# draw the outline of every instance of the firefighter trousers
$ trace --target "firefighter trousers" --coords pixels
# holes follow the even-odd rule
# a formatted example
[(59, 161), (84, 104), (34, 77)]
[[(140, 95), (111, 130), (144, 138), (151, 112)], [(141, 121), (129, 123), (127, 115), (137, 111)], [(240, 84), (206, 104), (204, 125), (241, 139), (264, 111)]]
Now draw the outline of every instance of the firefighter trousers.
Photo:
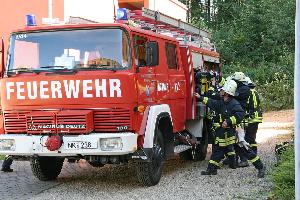
[(249, 143), (252, 150), (257, 154), (257, 147), (256, 136), (258, 128), (258, 124), (260, 123), (249, 123), (247, 127), (246, 128), (245, 138), (246, 142), (248, 142)]
[(207, 170), (212, 171), (216, 170), (220, 166), (219, 162), (224, 158), (224, 156), (228, 157), (229, 161), (229, 165), (232, 169), (236, 167), (235, 162), (235, 153), (234, 146), (236, 139), (235, 133), (234, 131), (228, 132), (223, 133), (219, 131), (216, 131), (216, 138), (215, 143), (213, 146), (211, 158), (210, 158)]
[(243, 157), (247, 159), (247, 160), (253, 164), (256, 169), (261, 169), (263, 168), (263, 164), (261, 160), (254, 151), (250, 148), (248, 148), (239, 144), (236, 144), (234, 147), (238, 155), (241, 155), (241, 159)]

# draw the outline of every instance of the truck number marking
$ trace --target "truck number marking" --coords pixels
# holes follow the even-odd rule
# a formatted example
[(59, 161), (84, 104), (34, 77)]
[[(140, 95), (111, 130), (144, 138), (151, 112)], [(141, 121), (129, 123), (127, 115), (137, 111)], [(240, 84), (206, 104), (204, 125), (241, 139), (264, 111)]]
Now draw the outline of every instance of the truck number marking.
[(96, 141), (90, 142), (92, 141), (77, 141), (73, 142), (66, 142), (65, 147), (67, 149), (94, 149), (98, 148), (98, 143)]
[(127, 126), (119, 126), (117, 127), (116, 127), (118, 131), (121, 131), (128, 130), (129, 127)]
[(16, 37), (17, 40), (23, 39), (26, 39), (27, 38), (27, 34), (20, 34), (16, 35)]

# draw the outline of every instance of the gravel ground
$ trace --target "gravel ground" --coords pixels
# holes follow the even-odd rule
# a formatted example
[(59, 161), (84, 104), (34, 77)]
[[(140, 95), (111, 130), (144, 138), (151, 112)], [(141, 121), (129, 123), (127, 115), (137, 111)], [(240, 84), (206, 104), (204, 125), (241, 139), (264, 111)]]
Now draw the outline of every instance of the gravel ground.
[[(70, 165), (79, 165), (75, 164), (64, 163), (64, 173), (58, 177), (58, 185), (35, 196), (31, 199), (37, 200), (52, 199), (107, 199), (171, 199), (175, 200), (206, 199), (220, 200), (229, 199), (267, 199), (269, 193), (271, 189), (272, 185), (268, 176), (262, 179), (256, 178), (257, 172), (253, 165), (247, 168), (231, 169), (225, 167), (219, 170), (217, 176), (201, 176), (200, 172), (206, 168), (208, 157), (205, 161), (197, 162), (186, 162), (181, 160), (177, 157), (176, 159), (166, 162), (162, 178), (158, 185), (151, 187), (143, 187), (138, 184), (135, 174), (135, 168), (132, 164), (121, 166), (106, 166), (102, 168), (93, 168), (84, 162), (79, 162), (80, 170), (76, 170)], [(293, 124), (293, 111), (289, 110), (281, 113), (275, 112), (265, 114), (264, 123), (260, 127), (258, 134), (259, 149), (259, 153), (269, 172), (276, 162), (274, 151), (274, 147), (277, 142), (286, 140), (290, 137), (291, 127)]]

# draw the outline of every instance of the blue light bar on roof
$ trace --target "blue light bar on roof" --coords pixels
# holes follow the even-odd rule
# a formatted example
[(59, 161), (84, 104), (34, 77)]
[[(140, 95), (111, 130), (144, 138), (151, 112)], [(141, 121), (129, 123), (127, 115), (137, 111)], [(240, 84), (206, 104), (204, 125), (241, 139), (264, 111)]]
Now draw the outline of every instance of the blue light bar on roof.
[(128, 17), (126, 8), (118, 8), (117, 10), (117, 14), (116, 19), (119, 20), (128, 20)]
[(36, 21), (35, 15), (31, 14), (27, 14), (29, 15), (26, 15), (26, 26), (37, 26)]

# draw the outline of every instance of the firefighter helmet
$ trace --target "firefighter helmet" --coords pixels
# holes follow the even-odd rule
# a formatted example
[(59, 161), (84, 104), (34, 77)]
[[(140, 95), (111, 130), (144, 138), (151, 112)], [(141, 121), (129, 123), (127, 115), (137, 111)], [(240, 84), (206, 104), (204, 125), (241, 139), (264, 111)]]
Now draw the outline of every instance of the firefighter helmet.
[(222, 88), (222, 90), (226, 93), (230, 95), (235, 96), (236, 91), (237, 87), (237, 83), (233, 80), (228, 80), (228, 82), (227, 80)]
[(245, 81), (246, 77), (244, 73), (242, 72), (235, 72), (233, 75), (232, 79), (238, 81), (243, 82), (247, 81), (246, 80)]
[(233, 77), (232, 76), (228, 76), (227, 78), (226, 76), (225, 82), (226, 82), (233, 79)]
[(245, 79), (245, 83), (246, 82), (249, 84), (253, 84), (253, 83), (249, 77), (246, 77)]

